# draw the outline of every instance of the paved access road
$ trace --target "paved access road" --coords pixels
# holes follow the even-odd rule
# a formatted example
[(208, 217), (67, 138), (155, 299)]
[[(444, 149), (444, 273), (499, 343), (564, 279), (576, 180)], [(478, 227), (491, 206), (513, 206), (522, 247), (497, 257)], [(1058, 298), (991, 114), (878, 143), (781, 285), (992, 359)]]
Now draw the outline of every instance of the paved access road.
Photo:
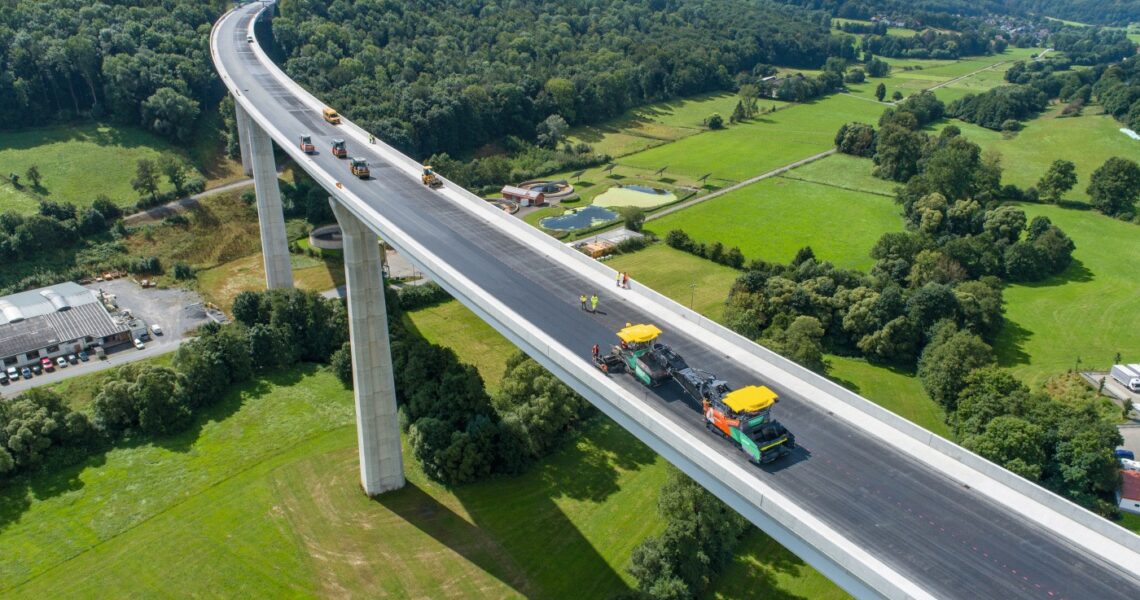
[[(782, 400), (775, 411), (803, 446), (792, 456), (767, 469), (753, 468), (756, 476), (795, 501), (938, 598), (986, 599), (1140, 599), (1140, 584), (1135, 577), (1068, 544), (1043, 527), (1012, 517), (999, 505), (788, 392), (777, 388)], [(339, 137), (337, 127), (328, 125), (260, 65), (245, 38), (252, 8), (222, 22), (218, 35), (223, 63), (243, 93), (288, 136), (312, 134), (318, 150), (314, 163), (331, 173), (342, 173), (342, 184), (428, 248), (568, 348), (581, 348), (583, 361), (588, 361), (591, 345), (615, 343), (614, 332), (627, 322), (654, 322), (654, 318), (631, 303), (613, 284), (596, 289), (580, 276), (424, 186), (365, 147), (349, 147), (349, 155), (366, 157), (372, 168), (372, 180), (361, 181), (349, 176), (347, 163), (328, 154), (329, 140)], [(760, 382), (758, 375), (730, 362), (702, 340), (667, 331), (660, 340), (671, 345), (693, 365), (716, 373), (737, 386)], [(626, 375), (615, 378), (669, 419), (697, 431), (704, 430), (700, 414), (673, 384), (652, 390), (640, 387)], [(728, 443), (710, 436), (708, 443), (727, 461), (745, 461)], [(599, 315), (579, 310), (577, 295), (595, 292), (600, 295)]]

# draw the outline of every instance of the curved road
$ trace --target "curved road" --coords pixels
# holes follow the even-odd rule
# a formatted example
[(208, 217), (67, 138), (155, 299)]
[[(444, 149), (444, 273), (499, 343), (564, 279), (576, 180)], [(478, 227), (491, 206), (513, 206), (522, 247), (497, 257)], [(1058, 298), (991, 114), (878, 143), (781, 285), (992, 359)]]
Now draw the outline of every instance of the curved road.
[[(778, 386), (782, 400), (776, 411), (803, 447), (768, 469), (753, 468), (754, 475), (804, 507), (839, 532), (936, 597), (971, 599), (1140, 599), (1140, 582), (1132, 576), (991, 500)], [(348, 189), (533, 324), (570, 348), (581, 348), (586, 362), (591, 345), (615, 342), (614, 332), (627, 322), (654, 322), (654, 317), (627, 302), (615, 287), (599, 289), (601, 314), (593, 315), (579, 310), (576, 297), (596, 285), (421, 185), (368, 148), (350, 147), (350, 155), (368, 158), (374, 178), (364, 182), (349, 176), (346, 162), (328, 154), (329, 139), (342, 136), (275, 79), (257, 59), (246, 40), (247, 27), (257, 8), (241, 8), (217, 25), (219, 58), (241, 92), (289, 136), (311, 133), (319, 151), (314, 164), (338, 176)], [(700, 340), (667, 330), (662, 339), (685, 357), (690, 364), (712, 371), (738, 387), (759, 381), (759, 375), (733, 363)], [(684, 398), (674, 383), (648, 392), (626, 376), (614, 378), (668, 418), (694, 430), (704, 429), (696, 406)], [(718, 438), (708, 436), (708, 444), (726, 460), (744, 462), (739, 453)]]

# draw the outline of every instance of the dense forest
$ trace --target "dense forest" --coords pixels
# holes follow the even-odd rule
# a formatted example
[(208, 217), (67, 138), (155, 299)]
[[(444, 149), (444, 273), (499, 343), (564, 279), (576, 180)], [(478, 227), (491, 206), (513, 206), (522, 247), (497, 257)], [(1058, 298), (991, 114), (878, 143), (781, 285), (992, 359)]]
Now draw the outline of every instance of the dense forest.
[(283, 0), (272, 33), (286, 55), (286, 72), (388, 142), (423, 157), (436, 152), (458, 153), (510, 135), (534, 140), (537, 124), (556, 113), (571, 125), (602, 120), (638, 104), (734, 86), (734, 75), (765, 63), (818, 69), (829, 55), (841, 55), (846, 38), (828, 35), (828, 16), (768, 1), (720, 0), (635, 0), (630, 2), (525, 0), (499, 5), (470, 0), (450, 4), (412, 0), (407, 2)]
[(208, 32), (225, 5), (225, 1), (165, 0), (59, 0), (48, 3), (31, 0), (6, 0), (0, 15), (0, 129), (11, 129), (31, 124), (84, 118), (111, 118), (117, 121), (140, 125), (172, 139), (186, 140), (192, 131), (192, 125), (204, 105), (220, 95), (208, 49)]

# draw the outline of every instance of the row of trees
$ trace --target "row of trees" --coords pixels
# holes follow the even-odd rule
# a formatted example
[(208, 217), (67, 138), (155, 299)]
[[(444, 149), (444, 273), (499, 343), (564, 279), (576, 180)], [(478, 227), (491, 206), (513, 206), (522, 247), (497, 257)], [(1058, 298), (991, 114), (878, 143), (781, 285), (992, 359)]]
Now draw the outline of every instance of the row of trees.
[(865, 50), (881, 56), (915, 59), (955, 59), (965, 56), (993, 54), (1003, 52), (1008, 44), (1003, 38), (996, 36), (996, 31), (983, 28), (969, 27), (958, 33), (945, 33), (929, 29), (909, 37), (870, 34), (862, 36), (861, 47)]
[(676, 249), (728, 266), (738, 269), (744, 268), (745, 258), (739, 247), (734, 246), (726, 249), (720, 241), (708, 243), (693, 241), (683, 230), (675, 229), (668, 232), (665, 239), (666, 244)]
[(1107, 67), (1093, 86), (1093, 91), (1106, 112), (1134, 131), (1140, 132), (1140, 57), (1133, 57), (1118, 64)]
[(169, 138), (182, 141), (188, 140), (201, 107), (219, 94), (208, 50), (208, 30), (226, 3), (188, 0), (99, 0), (62, 0), (46, 3), (30, 0), (11, 0), (0, 13), (0, 130), (56, 120), (64, 121), (79, 117), (112, 118), (123, 123), (138, 124)]
[(1035, 25), (1059, 29), (1063, 27), (1062, 23), (1037, 18), (1042, 15), (1087, 23), (1106, 25), (1124, 25), (1140, 20), (1140, 7), (1127, 0), (876, 0), (872, 2), (865, 0), (778, 0), (782, 2), (825, 11), (834, 16), (851, 19), (867, 19), (884, 15), (903, 20), (910, 26), (922, 25), (957, 30), (962, 27), (961, 23), (990, 15), (1009, 15), (1025, 19), (1032, 18)]
[(477, 7), (420, 0), (398, 4), (367, 2), (329, 4), (312, 0), (287, 0), (280, 4), (280, 16), (273, 23), (273, 35), (286, 56), (285, 69), (297, 81), (390, 143), (421, 157), (444, 151), (454, 155), (508, 135), (535, 140), (537, 125), (557, 113), (570, 125), (600, 121), (644, 103), (733, 86), (733, 75), (762, 62), (817, 69), (829, 55), (840, 55), (843, 41), (827, 33), (825, 17), (794, 7), (768, 3), (703, 0), (674, 5), (653, 0), (606, 2), (535, 0)]

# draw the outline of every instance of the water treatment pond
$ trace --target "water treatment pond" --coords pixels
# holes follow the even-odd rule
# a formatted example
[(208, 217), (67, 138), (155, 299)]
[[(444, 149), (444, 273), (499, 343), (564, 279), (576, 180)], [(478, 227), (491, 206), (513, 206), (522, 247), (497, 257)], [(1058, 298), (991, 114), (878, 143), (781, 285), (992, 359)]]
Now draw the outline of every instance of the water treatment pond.
[(562, 231), (569, 231), (607, 222), (616, 218), (618, 213), (598, 206), (593, 205), (569, 210), (561, 216), (548, 217), (541, 220), (540, 225), (547, 229)]
[(594, 200), (595, 205), (608, 207), (631, 206), (642, 208), (651, 208), (672, 202), (677, 199), (676, 195), (667, 190), (640, 185), (628, 184), (619, 187), (614, 187), (597, 196)]

